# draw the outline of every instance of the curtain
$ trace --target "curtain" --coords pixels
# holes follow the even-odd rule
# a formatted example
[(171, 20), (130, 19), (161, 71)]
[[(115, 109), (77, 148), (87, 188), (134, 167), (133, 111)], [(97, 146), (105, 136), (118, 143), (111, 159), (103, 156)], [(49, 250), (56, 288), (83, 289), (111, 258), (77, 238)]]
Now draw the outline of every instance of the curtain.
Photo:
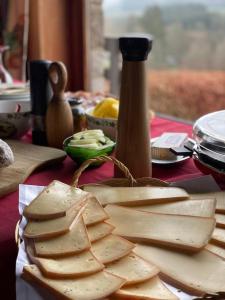
[(44, 59), (55, 61), (62, 61), (67, 67), (69, 80), (67, 88), (74, 91), (82, 89), (82, 90), (89, 89), (89, 78), (87, 54), (88, 49), (87, 44), (87, 28), (86, 13), (88, 0), (0, 0), (1, 19), (0, 24), (0, 44), (7, 44), (11, 47), (7, 57), (7, 67), (14, 79), (25, 80), (25, 66), (27, 60)]
[(87, 55), (86, 36), (85, 24), (86, 22), (86, 0), (30, 0), (30, 21), (29, 44), (29, 59), (40, 59), (57, 60), (61, 61), (66, 65), (68, 72), (68, 79), (69, 79), (67, 88), (74, 91), (82, 89), (88, 89)]

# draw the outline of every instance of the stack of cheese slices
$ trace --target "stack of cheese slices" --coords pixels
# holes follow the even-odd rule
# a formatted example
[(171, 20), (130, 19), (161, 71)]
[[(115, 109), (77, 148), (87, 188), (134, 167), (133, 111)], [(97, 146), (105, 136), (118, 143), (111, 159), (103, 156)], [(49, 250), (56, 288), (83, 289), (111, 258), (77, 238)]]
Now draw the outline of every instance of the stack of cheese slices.
[(60, 299), (70, 299), (89, 300), (109, 298), (114, 299), (145, 299), (166, 300), (179, 299), (165, 287), (160, 277), (187, 292), (199, 295), (210, 292), (225, 291), (225, 261), (213, 253), (214, 249), (206, 249), (214, 246), (218, 248), (213, 242), (219, 233), (214, 229), (216, 221), (214, 216), (216, 201), (210, 197), (198, 200), (191, 198), (183, 189), (168, 187), (149, 187), (115, 188), (99, 185), (85, 186), (84, 190), (69, 186), (58, 181), (54, 181), (49, 185), (24, 209), (24, 215), (28, 220), (24, 233), (27, 254), (32, 264), (24, 266), (22, 277), (31, 283), (38, 284)]

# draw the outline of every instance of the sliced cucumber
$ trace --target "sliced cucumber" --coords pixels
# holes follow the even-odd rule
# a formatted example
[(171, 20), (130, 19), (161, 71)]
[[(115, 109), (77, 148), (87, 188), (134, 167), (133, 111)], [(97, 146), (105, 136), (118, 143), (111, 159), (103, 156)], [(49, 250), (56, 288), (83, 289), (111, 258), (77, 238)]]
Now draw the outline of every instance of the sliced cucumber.
[(77, 144), (81, 144), (79, 145), (86, 144), (91, 144), (96, 143), (99, 141), (96, 139), (82, 139), (80, 140), (71, 140), (70, 143), (73, 143), (74, 145)]
[(95, 130), (88, 130), (77, 133), (72, 136), (72, 138), (69, 143), (68, 146), (73, 147), (80, 147), (92, 149), (96, 149), (100, 150), (114, 145), (114, 142), (109, 139), (109, 138), (105, 136), (102, 130), (97, 129)]
[(104, 134), (102, 130), (98, 129), (93, 129), (95, 130), (87, 130), (79, 132), (73, 135), (73, 138), (78, 139), (82, 137), (85, 137), (89, 135), (93, 135), (97, 137), (98, 136), (104, 136)]
[(89, 139), (89, 138), (92, 139), (92, 138), (95, 139), (100, 139), (104, 138), (104, 135), (90, 134), (86, 134), (88, 135), (83, 135), (82, 138)]
[(70, 144), (69, 142), (68, 146), (73, 147), (90, 148), (88, 149), (98, 149), (99, 147), (100, 146), (96, 143), (88, 144)]

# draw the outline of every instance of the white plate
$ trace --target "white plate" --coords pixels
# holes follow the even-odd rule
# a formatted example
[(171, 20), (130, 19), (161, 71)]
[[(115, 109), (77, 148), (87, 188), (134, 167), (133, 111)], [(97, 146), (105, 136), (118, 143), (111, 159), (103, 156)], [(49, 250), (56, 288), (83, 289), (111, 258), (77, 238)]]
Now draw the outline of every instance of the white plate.
[[(152, 157), (152, 162), (153, 164), (164, 165), (172, 165), (177, 164), (189, 159), (191, 157), (187, 156), (176, 156), (176, 159), (170, 160), (165, 160), (153, 159)], [(158, 137), (156, 137), (151, 139), (151, 143), (155, 142), (156, 141)]]
[(9, 101), (7, 102), (16, 101), (29, 101), (32, 99), (29, 97), (17, 97), (13, 98), (0, 98), (1, 103), (3, 101)]
[(26, 93), (22, 94), (18, 94), (10, 95), (0, 94), (0, 98), (8, 99), (21, 98), (25, 98), (30, 97), (30, 94), (28, 93), (24, 94)]

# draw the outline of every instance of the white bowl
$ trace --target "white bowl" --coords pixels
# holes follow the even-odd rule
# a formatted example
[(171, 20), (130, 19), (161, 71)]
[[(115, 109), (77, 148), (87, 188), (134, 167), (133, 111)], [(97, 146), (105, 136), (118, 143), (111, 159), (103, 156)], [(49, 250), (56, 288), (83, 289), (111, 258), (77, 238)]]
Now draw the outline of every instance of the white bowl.
[(3, 100), (1, 101), (0, 102), (0, 138), (19, 138), (25, 134), (31, 127), (31, 108), (30, 101), (8, 100)]
[(93, 116), (93, 109), (95, 108), (88, 108), (86, 112), (87, 125), (88, 129), (101, 129), (107, 137), (108, 137), (114, 141), (116, 140), (117, 126), (117, 119), (109, 118), (101, 118)]

